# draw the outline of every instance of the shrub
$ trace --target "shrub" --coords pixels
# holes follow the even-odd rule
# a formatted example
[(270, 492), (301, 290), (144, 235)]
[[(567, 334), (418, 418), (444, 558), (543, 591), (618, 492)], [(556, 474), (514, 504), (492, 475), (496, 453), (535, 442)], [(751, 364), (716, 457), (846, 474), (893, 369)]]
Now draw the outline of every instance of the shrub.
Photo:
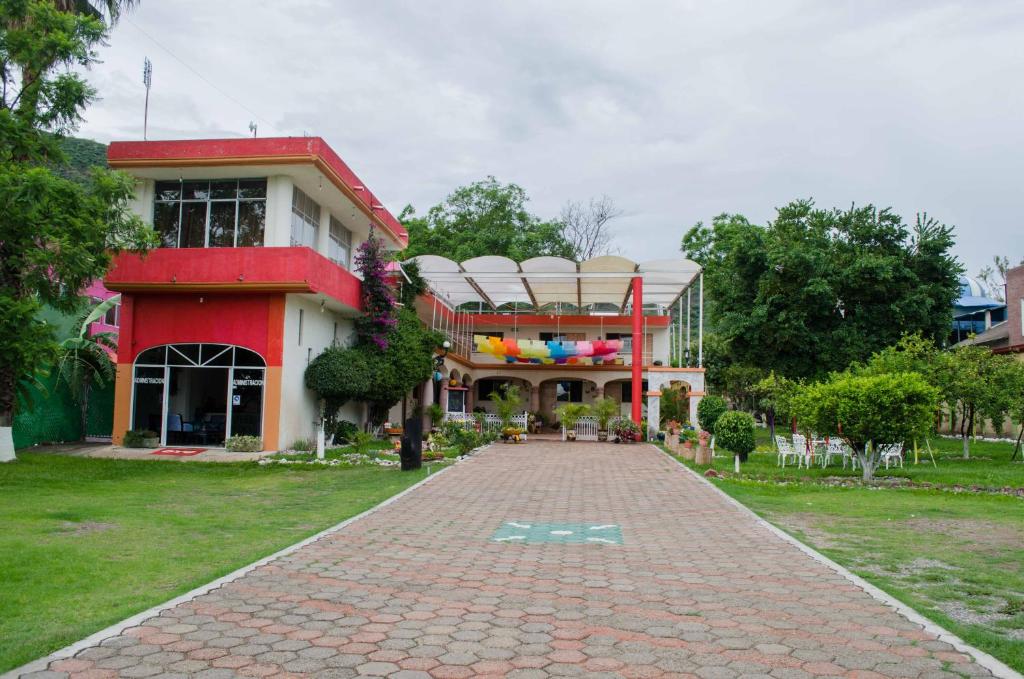
[(719, 396), (705, 396), (700, 401), (697, 408), (698, 422), (701, 428), (706, 431), (713, 432), (715, 424), (720, 416), (727, 411), (727, 405), (724, 399)]
[(336, 425), (333, 432), (334, 442), (351, 442), (354, 436), (359, 430), (358, 426), (354, 423), (346, 420), (339, 420)]
[(308, 439), (296, 439), (291, 446), (291, 450), (298, 452), (308, 452), (316, 449), (316, 447), (314, 442)]
[(351, 446), (354, 452), (358, 454), (366, 454), (371, 443), (376, 440), (372, 434), (361, 431), (355, 431), (351, 440)]
[(130, 430), (125, 433), (123, 441), (124, 447), (135, 448), (139, 448), (146, 447), (145, 443), (145, 439), (159, 438), (159, 434), (151, 430)]
[(640, 434), (640, 427), (630, 419), (623, 418), (617, 421), (613, 430), (616, 437), (623, 441), (631, 441), (635, 440), (636, 435)]
[(263, 443), (261, 437), (257, 436), (251, 436), (240, 435), (229, 437), (225, 443), (225, 448), (230, 452), (260, 452), (263, 448)]
[(717, 444), (745, 461), (747, 457), (755, 448), (755, 423), (753, 418), (749, 413), (737, 411), (729, 411), (724, 413), (717, 419), (714, 430)]
[(519, 387), (513, 384), (505, 384), (499, 389), (491, 393), (490, 397), (501, 423), (502, 428), (507, 428), (510, 426), (512, 417), (516, 415), (522, 406), (522, 400)]
[(607, 430), (609, 421), (619, 413), (619, 404), (613, 399), (609, 397), (602, 397), (593, 402), (591, 409), (597, 420), (599, 430)]
[(450, 422), (445, 424), (443, 435), (448, 441), (462, 456), (485, 443), (485, 438), (472, 429), (455, 422)]
[(563, 427), (568, 431), (573, 430), (581, 417), (589, 413), (589, 406), (579, 403), (567, 403), (556, 409), (555, 412), (561, 422)]
[(437, 403), (432, 403), (426, 410), (433, 427), (439, 427), (443, 421), (444, 415), (444, 411), (441, 405)]

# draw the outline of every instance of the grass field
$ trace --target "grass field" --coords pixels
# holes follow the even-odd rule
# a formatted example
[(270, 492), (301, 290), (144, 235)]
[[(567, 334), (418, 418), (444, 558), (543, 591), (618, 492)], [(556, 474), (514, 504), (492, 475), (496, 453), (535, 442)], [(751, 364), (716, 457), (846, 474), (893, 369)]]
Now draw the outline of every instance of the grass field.
[[(982, 486), (990, 488), (1024, 488), (1024, 462), (1011, 460), (1013, 445), (1005, 442), (977, 440), (971, 444), (971, 459), (963, 460), (960, 440), (933, 438), (928, 441), (935, 460), (933, 465), (924, 441), (918, 447), (918, 464), (913, 464), (914, 450), (907, 451), (905, 468), (876, 469), (876, 479), (909, 479), (913, 481), (945, 485)], [(817, 465), (799, 469), (790, 464), (785, 468), (779, 467), (766, 429), (757, 429), (758, 450), (741, 467), (742, 478), (769, 480), (818, 480), (830, 477), (861, 478), (861, 473), (835, 463), (824, 469)], [(734, 460), (723, 451), (719, 451), (720, 456), (715, 458), (712, 466), (717, 470), (732, 473)]]
[[(845, 475), (840, 468), (802, 470), (777, 468), (774, 453), (757, 452), (742, 466), (740, 476), (732, 475), (732, 457), (715, 458), (713, 467), (729, 473), (713, 483), (754, 511), (979, 648), (985, 650), (1017, 670), (1024, 671), (1024, 498), (1007, 495), (904, 488), (832, 486), (823, 482), (825, 477)], [(1010, 462), (1011, 444), (980, 441), (972, 445), (972, 460), (962, 460), (959, 440), (932, 439), (937, 464), (909, 464), (903, 469), (879, 470), (879, 478), (902, 477), (946, 486), (974, 484), (991, 487), (1024, 487), (1024, 463)]]
[(219, 577), (367, 509), (425, 477), (427, 471), (405, 472), (374, 466), (316, 468), (279, 465), (186, 463), (78, 458), (21, 453), (17, 461), (0, 466), (0, 622), (0, 672), (51, 652), (131, 615)]

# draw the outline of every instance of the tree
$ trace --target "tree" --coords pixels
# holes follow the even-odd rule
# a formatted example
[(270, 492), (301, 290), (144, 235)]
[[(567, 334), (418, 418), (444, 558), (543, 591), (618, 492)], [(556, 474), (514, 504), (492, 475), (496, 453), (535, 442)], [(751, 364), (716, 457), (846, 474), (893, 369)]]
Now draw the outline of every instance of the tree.
[[(977, 279), (987, 287), (992, 298), (1000, 302), (1005, 302), (1005, 289), (1007, 272), (1011, 268), (1009, 258), (1004, 256), (994, 255), (992, 266), (987, 265), (981, 268), (978, 274)], [(1024, 257), (1017, 265), (1024, 265)]]
[(879, 461), (878, 446), (882, 444), (906, 442), (922, 437), (930, 430), (939, 395), (937, 390), (916, 373), (896, 373), (873, 375), (862, 375), (847, 372), (834, 375), (827, 381), (802, 387), (793, 402), (794, 410), (800, 421), (819, 434), (839, 437), (849, 445), (861, 462), (864, 482), (871, 481)]
[(748, 456), (755, 448), (755, 423), (753, 417), (748, 413), (737, 411), (730, 411), (722, 414), (715, 423), (714, 430), (717, 444), (735, 455), (739, 461), (746, 461)]
[(702, 398), (698, 404), (697, 409), (698, 423), (702, 430), (710, 432), (714, 432), (715, 424), (720, 416), (729, 409), (723, 397), (711, 395)]
[(400, 218), (409, 233), (409, 247), (401, 254), (405, 259), (424, 254), (440, 255), (459, 261), (486, 255), (502, 255), (517, 261), (545, 255), (573, 257), (572, 247), (562, 235), (562, 226), (557, 222), (542, 221), (526, 209), (528, 199), (524, 190), (515, 184), (503, 184), (492, 177), (455, 189), (444, 202), (429, 209), (425, 216), (417, 218), (411, 206), (402, 211)]
[(1013, 406), (1014, 396), (1009, 387), (1013, 368), (1009, 363), (1014, 360), (1007, 356), (992, 354), (988, 348), (970, 345), (961, 345), (938, 355), (932, 370), (933, 379), (955, 417), (959, 417), (964, 460), (970, 458), (969, 440), (974, 436), (975, 427), (980, 418), (987, 418), (997, 425), (1001, 425)]
[(572, 260), (583, 261), (597, 256), (611, 254), (613, 237), (609, 223), (623, 214), (607, 195), (597, 199), (591, 198), (587, 204), (570, 200), (563, 206), (559, 220), (562, 227), (562, 236), (568, 243), (572, 251)]
[(52, 330), (36, 317), (44, 304), (64, 312), (74, 312), (83, 286), (105, 273), (113, 255), (122, 250), (144, 250), (155, 243), (155, 235), (127, 207), (135, 189), (131, 177), (98, 169), (87, 187), (58, 176), (50, 166), (63, 160), (58, 139), (75, 128), (95, 92), (78, 72), (96, 61), (95, 49), (107, 38), (107, 26), (91, 12), (79, 13), (84, 5), (76, 3), (76, 12), (65, 12), (48, 0), (0, 0), (0, 203), (4, 208), (0, 213), (0, 461), (13, 459), (12, 425), (18, 385), (32, 380), (41, 367), (56, 358), (57, 346)]
[(68, 387), (73, 400), (79, 405), (82, 430), (86, 434), (89, 398), (93, 387), (101, 387), (115, 377), (115, 366), (107, 350), (117, 351), (116, 333), (104, 332), (93, 334), (89, 331), (91, 324), (102, 318), (113, 307), (121, 300), (118, 294), (86, 310), (78, 321), (78, 331), (76, 335), (66, 338), (60, 342), (57, 364), (57, 375)]
[(775, 445), (776, 421), (780, 418), (784, 420), (792, 416), (793, 412), (793, 400), (798, 391), (799, 384), (773, 372), (753, 386), (752, 391), (759, 405), (766, 413), (773, 445)]
[(815, 379), (844, 368), (895, 342), (906, 332), (917, 332), (938, 341), (948, 334), (952, 305), (958, 293), (959, 263), (948, 253), (953, 244), (952, 230), (920, 214), (913, 228), (906, 226), (897, 214), (870, 206), (828, 210), (816, 209), (811, 201), (801, 200), (780, 208), (774, 221), (763, 227), (752, 224), (740, 215), (723, 214), (715, 218), (709, 228), (699, 223), (683, 237), (683, 251), (705, 267), (706, 297), (713, 301), (704, 309), (711, 332), (720, 336), (727, 349), (724, 355), (726, 362), (773, 370), (791, 379)]

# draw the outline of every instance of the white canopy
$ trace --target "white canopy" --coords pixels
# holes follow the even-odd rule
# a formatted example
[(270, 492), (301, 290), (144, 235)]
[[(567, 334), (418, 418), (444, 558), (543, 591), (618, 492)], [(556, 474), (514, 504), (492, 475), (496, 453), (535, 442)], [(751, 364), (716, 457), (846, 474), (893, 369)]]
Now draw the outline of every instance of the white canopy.
[(434, 293), (454, 307), (471, 302), (478, 302), (495, 309), (507, 304), (525, 304), (539, 308), (558, 303), (578, 308), (621, 310), (630, 302), (632, 279), (640, 275), (643, 281), (643, 305), (671, 306), (702, 271), (698, 263), (685, 259), (668, 259), (637, 262), (618, 256), (601, 256), (578, 263), (564, 258), (546, 256), (533, 258), (519, 263), (502, 256), (482, 256), (459, 263), (438, 255), (422, 255), (411, 259), (419, 265), (420, 272)]

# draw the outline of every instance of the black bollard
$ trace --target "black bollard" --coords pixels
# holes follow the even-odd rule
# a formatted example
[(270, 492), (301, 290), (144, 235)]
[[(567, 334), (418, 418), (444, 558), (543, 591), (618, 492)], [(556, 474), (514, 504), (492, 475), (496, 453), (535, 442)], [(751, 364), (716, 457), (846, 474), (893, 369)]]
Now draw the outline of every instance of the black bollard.
[(422, 418), (413, 417), (405, 420), (404, 425), (400, 451), (401, 468), (403, 471), (420, 469), (422, 465)]

